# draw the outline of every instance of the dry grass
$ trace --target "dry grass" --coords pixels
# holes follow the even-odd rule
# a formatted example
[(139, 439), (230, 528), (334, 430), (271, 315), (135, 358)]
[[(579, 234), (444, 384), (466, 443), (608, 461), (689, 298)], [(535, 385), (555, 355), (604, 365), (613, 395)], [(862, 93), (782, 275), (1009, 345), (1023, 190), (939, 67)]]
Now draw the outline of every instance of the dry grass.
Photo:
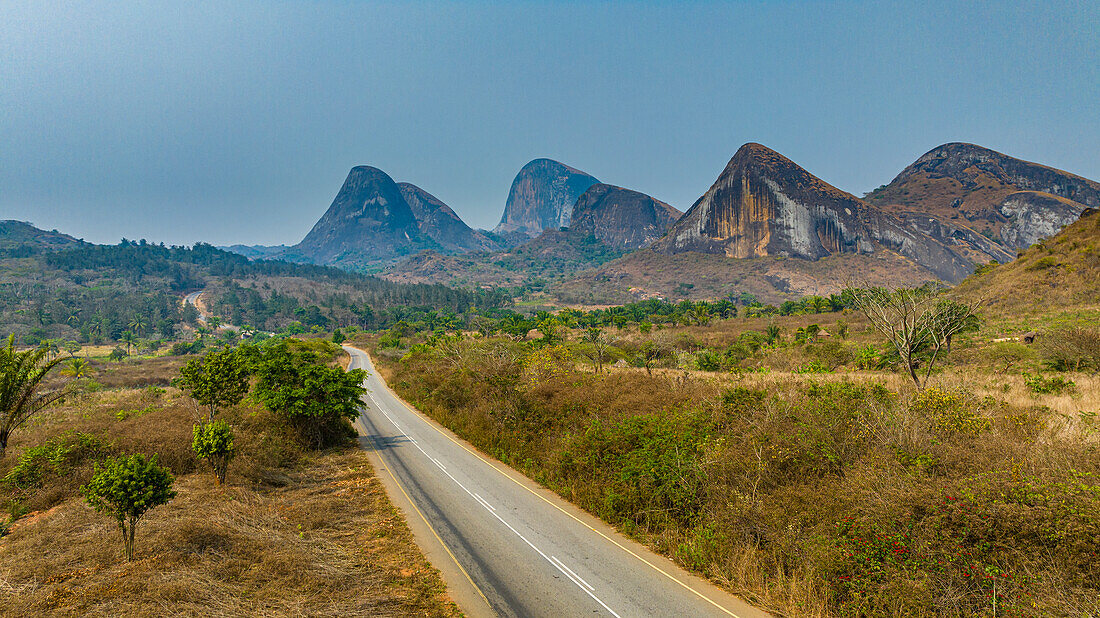
[[(192, 425), (200, 412), (193, 401), (178, 390), (171, 388), (120, 388), (77, 394), (35, 418), (30, 426), (14, 434), (7, 456), (0, 461), (0, 477), (6, 475), (26, 449), (73, 430), (99, 436), (116, 452), (156, 454), (176, 475), (176, 499), (151, 511), (139, 527), (135, 562), (127, 564), (121, 558), (121, 540), (114, 522), (83, 505), (77, 489), (91, 477), (92, 461), (78, 461), (61, 476), (50, 472), (39, 486), (22, 489), (0, 484), (0, 506), (14, 498), (29, 513), (16, 521), (10, 534), (0, 538), (0, 609), (3, 616), (166, 615), (223, 616), (452, 616), (460, 614), (446, 596), (441, 578), (419, 552), (402, 518), (388, 500), (364, 452), (350, 448), (317, 455), (302, 451), (291, 433), (266, 411), (243, 404), (218, 414), (233, 424), (239, 453), (230, 466), (226, 487), (218, 488), (208, 467), (196, 459), (190, 449)], [(140, 369), (146, 363), (153, 378), (170, 372), (172, 365), (150, 362), (112, 366), (96, 377), (112, 383), (144, 383)]]
[(311, 616), (454, 616), (459, 612), (446, 601), (442, 581), (418, 551), (400, 515), (389, 502), (364, 452), (348, 451), (322, 456), (293, 474), (287, 487), (259, 492), (240, 484), (217, 489), (208, 475), (187, 474), (176, 481), (177, 499), (152, 511), (140, 528), (136, 561), (123, 563), (114, 524), (74, 499), (27, 520), (0, 541), (0, 602), (6, 616), (78, 615)]

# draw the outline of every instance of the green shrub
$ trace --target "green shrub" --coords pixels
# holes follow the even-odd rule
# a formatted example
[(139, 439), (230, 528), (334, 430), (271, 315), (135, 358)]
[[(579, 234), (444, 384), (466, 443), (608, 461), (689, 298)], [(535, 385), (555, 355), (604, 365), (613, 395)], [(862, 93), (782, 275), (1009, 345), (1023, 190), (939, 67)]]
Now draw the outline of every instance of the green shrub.
[(29, 448), (23, 452), (16, 463), (2, 479), (2, 483), (9, 488), (24, 490), (40, 486), (49, 475), (64, 477), (74, 468), (86, 462), (107, 455), (112, 449), (111, 444), (98, 435), (79, 432), (67, 432), (40, 445)]
[(1057, 395), (1072, 392), (1076, 390), (1076, 383), (1059, 375), (1048, 378), (1040, 374), (1034, 374), (1024, 373), (1024, 383), (1031, 393), (1037, 395), (1048, 394)]
[(212, 467), (219, 485), (224, 484), (229, 464), (236, 453), (233, 433), (229, 424), (222, 420), (217, 420), (210, 423), (194, 425), (192, 449), (198, 458), (207, 460)]

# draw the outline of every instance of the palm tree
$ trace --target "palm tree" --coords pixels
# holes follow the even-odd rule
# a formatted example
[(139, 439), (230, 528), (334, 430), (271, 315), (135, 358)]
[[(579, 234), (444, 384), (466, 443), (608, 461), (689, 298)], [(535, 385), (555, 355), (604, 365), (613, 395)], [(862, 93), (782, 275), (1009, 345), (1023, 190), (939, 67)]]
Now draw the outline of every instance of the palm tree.
[(216, 316), (212, 316), (207, 319), (207, 322), (210, 327), (212, 331), (217, 331), (221, 325), (222, 321), (220, 317)]
[(89, 362), (86, 358), (80, 358), (72, 357), (65, 363), (65, 367), (61, 371), (62, 374), (76, 378), (82, 378), (88, 376), (91, 370), (91, 366)]
[(136, 338), (132, 331), (126, 330), (121, 335), (121, 341), (126, 343), (127, 347), (127, 356), (131, 355), (130, 354), (131, 347), (134, 343)]
[(131, 320), (128, 325), (131, 330), (136, 334), (141, 335), (147, 327), (147, 323), (143, 317), (139, 315), (135, 315)]
[(0, 348), (0, 459), (4, 455), (9, 438), (13, 431), (23, 426), (31, 417), (63, 396), (63, 390), (39, 392), (40, 383), (46, 376), (62, 359), (58, 357), (50, 361), (46, 360), (47, 351), (43, 347), (16, 353), (14, 346), (14, 336), (10, 336), (6, 348)]

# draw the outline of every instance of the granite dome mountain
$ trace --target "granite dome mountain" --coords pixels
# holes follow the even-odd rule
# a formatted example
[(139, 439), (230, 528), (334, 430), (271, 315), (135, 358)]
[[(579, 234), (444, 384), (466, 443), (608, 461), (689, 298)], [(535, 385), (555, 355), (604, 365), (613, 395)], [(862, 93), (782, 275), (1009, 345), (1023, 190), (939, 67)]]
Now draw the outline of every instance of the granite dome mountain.
[(957, 281), (970, 272), (972, 265), (968, 260), (925, 234), (907, 227), (894, 217), (823, 181), (780, 154), (760, 144), (748, 143), (739, 149), (710, 188), (653, 248), (659, 253), (674, 254), (694, 251), (736, 258), (773, 257), (794, 257), (812, 260), (839, 254), (871, 254), (886, 248), (906, 257), (946, 280)]
[(975, 262), (998, 261), (1003, 263), (1013, 259), (1018, 251), (1056, 233), (1064, 226), (1076, 220), (1085, 207), (1100, 207), (1100, 183), (1058, 169), (1019, 159), (977, 145), (957, 142), (941, 145), (924, 154), (903, 170), (889, 183), (868, 194), (865, 200), (902, 219), (910, 227), (921, 230), (946, 243), (955, 244)]
[(579, 197), (573, 208), (570, 229), (580, 233), (591, 234), (609, 246), (621, 250), (632, 250), (641, 248), (663, 236), (670, 226), (682, 216), (682, 212), (666, 203), (639, 192), (612, 185), (599, 183), (591, 186)]
[(512, 183), (501, 220), (493, 232), (502, 233), (520, 232), (533, 237), (548, 229), (554, 229), (570, 225), (573, 207), (579, 197), (591, 186), (600, 181), (586, 173), (551, 159), (539, 158), (527, 163), (519, 172)]
[(352, 169), (330, 207), (300, 243), (285, 250), (280, 257), (316, 263), (358, 267), (374, 262), (390, 261), (426, 249), (434, 249), (454, 253), (475, 250), (496, 250), (500, 244), (483, 232), (470, 229), (450, 207), (430, 193), (411, 183), (397, 183), (382, 170), (369, 166), (357, 166)]

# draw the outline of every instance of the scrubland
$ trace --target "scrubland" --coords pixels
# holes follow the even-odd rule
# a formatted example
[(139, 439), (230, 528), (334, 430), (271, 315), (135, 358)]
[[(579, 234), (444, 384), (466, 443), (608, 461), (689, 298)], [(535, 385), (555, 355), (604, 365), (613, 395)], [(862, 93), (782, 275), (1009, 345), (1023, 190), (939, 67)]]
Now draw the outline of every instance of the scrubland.
[[(421, 334), (395, 347), (392, 339), (361, 337), (358, 342), (373, 349), (387, 378), (402, 396), (471, 442), (629, 534), (732, 591), (778, 613), (791, 616), (1100, 615), (1100, 381), (1096, 358), (1067, 372), (1050, 337), (1031, 346), (1003, 338), (1023, 325), (1051, 335), (1067, 325), (1096, 323), (1094, 310), (1037, 317), (1022, 325), (1019, 316), (987, 321), (979, 331), (960, 336), (944, 364), (921, 391), (895, 367), (896, 360), (856, 314), (737, 319), (644, 332), (631, 328), (605, 330), (612, 342), (597, 374), (594, 351), (577, 331), (564, 330), (557, 340), (518, 341), (475, 334)], [(647, 371), (638, 352), (645, 340), (658, 340), (663, 353)], [(778, 337), (766, 343), (769, 325)]]
[[(218, 487), (208, 466), (191, 452), (192, 426), (200, 413), (191, 399), (167, 383), (178, 372), (178, 359), (99, 364), (93, 383), (37, 417), (33, 425), (15, 435), (0, 470), (0, 607), (4, 616), (84, 615), (321, 616), (452, 616), (460, 613), (447, 598), (441, 578), (418, 551), (400, 514), (390, 503), (365, 454), (353, 446), (310, 452), (269, 411), (247, 401), (218, 414), (233, 425), (239, 454), (230, 467), (226, 485)], [(125, 562), (115, 521), (94, 512), (79, 498), (79, 487), (91, 477), (94, 460), (112, 453), (157, 454), (175, 476), (176, 499), (149, 512), (138, 528), (135, 561)]]

